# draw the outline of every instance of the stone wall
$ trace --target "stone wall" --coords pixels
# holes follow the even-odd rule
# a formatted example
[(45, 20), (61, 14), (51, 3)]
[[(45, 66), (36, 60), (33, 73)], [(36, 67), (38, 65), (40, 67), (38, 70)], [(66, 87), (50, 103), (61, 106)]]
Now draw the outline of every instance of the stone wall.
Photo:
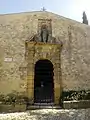
[(81, 101), (64, 101), (63, 104), (63, 108), (66, 109), (85, 109), (90, 108), (90, 100), (85, 100)]
[(31, 12), (29, 13), (25, 13), (6, 15), (0, 15), (0, 66), (0, 90), (1, 94), (7, 94), (14, 91), (19, 92), (25, 95), (26, 93), (26, 89), (27, 85), (26, 78), (27, 73), (26, 69), (27, 63), (25, 60), (25, 41), (32, 37), (33, 35), (37, 33), (38, 25), (38, 19), (52, 19), (52, 36), (56, 38), (58, 44), (61, 40), (63, 43), (63, 47), (61, 55), (61, 60), (62, 76), (62, 80), (63, 90), (80, 90), (85, 89), (85, 90), (90, 88), (90, 63), (89, 65), (90, 59), (90, 44), (89, 40), (90, 36), (89, 31), (90, 33), (90, 27), (86, 25), (77, 22), (52, 13), (46, 12)]

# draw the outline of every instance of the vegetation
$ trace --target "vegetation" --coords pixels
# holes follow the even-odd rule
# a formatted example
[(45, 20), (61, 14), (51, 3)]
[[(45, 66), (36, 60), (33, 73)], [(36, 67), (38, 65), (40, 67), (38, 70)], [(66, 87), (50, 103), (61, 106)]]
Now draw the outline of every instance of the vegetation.
[(11, 93), (7, 95), (2, 95), (1, 93), (0, 98), (0, 102), (6, 104), (14, 104), (15, 103), (22, 104), (27, 102), (28, 98), (22, 95), (14, 94), (15, 93)]
[(78, 100), (90, 100), (90, 90), (87, 91), (83, 90), (81, 91), (64, 91), (62, 94), (62, 100), (65, 101)]

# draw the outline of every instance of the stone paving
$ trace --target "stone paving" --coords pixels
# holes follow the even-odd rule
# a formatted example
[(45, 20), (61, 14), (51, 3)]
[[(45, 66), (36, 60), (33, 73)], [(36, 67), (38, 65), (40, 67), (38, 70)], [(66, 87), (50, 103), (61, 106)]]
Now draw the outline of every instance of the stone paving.
[(54, 109), (41, 109), (39, 110), (29, 110), (25, 112), (21, 112), (17, 113), (19, 112), (14, 113), (0, 114), (0, 120), (90, 120), (90, 109), (81, 109), (77, 110), (73, 109), (68, 110), (66, 109), (62, 109), (58, 110)]

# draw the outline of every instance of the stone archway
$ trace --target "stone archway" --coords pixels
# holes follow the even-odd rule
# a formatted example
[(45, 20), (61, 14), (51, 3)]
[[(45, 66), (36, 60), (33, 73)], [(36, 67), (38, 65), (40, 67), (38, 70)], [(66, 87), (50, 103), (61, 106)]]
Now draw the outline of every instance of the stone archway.
[(53, 75), (54, 77), (53, 69), (53, 65), (50, 60), (44, 59), (46, 60), (38, 60), (35, 65), (34, 76), (34, 103), (54, 103), (54, 84)]
[[(62, 92), (62, 83), (61, 68), (61, 57), (60, 59), (62, 45), (60, 44), (54, 44), (48, 43), (46, 44), (41, 42), (35, 43), (37, 42), (31, 42), (27, 41), (26, 44), (26, 52), (25, 56), (27, 57), (25, 57), (28, 64), (27, 65), (27, 88), (26, 88), (28, 100), (31, 105), (35, 103), (36, 102), (38, 101), (35, 101), (35, 97), (34, 82), (36, 78), (35, 77), (35, 65), (36, 67), (38, 62), (39, 64), (40, 60), (45, 61), (43, 60), (48, 60), (48, 62), (52, 64), (53, 62), (53, 65), (52, 65), (54, 69), (53, 72), (54, 74), (53, 78), (54, 86), (54, 91), (53, 95), (54, 97), (52, 101), (53, 103), (54, 101), (54, 105), (59, 105), (60, 101), (60, 99)], [(48, 105), (51, 105), (51, 102), (49, 101), (50, 104)], [(43, 103), (43, 100), (42, 101)]]

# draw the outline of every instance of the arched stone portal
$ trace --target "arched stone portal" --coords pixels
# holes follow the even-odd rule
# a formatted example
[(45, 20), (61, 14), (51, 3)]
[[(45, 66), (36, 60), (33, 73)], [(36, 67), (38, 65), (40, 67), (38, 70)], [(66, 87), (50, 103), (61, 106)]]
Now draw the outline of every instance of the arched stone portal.
[(34, 103), (54, 103), (54, 84), (53, 75), (54, 77), (53, 69), (53, 65), (50, 60), (44, 59), (46, 60), (41, 60), (37, 61), (35, 65), (34, 76)]
[[(27, 41), (26, 44), (26, 52), (25, 57), (28, 64), (27, 65), (27, 83), (26, 92), (28, 100), (28, 102), (31, 106), (32, 105), (40, 102), (39, 106), (41, 103), (41, 102), (46, 104), (47, 103), (51, 103), (49, 104), (50, 106), (53, 101), (54, 105), (59, 105), (60, 101), (60, 99), (62, 92), (62, 85), (61, 68), (61, 59), (60, 54), (61, 56), (61, 51), (62, 45), (60, 44), (55, 44), (39, 42), (38, 43), (34, 42), (31, 42)], [(44, 89), (43, 87), (43, 83), (45, 84)], [(52, 90), (52, 94), (51, 92)], [(42, 94), (44, 95), (41, 95)]]

